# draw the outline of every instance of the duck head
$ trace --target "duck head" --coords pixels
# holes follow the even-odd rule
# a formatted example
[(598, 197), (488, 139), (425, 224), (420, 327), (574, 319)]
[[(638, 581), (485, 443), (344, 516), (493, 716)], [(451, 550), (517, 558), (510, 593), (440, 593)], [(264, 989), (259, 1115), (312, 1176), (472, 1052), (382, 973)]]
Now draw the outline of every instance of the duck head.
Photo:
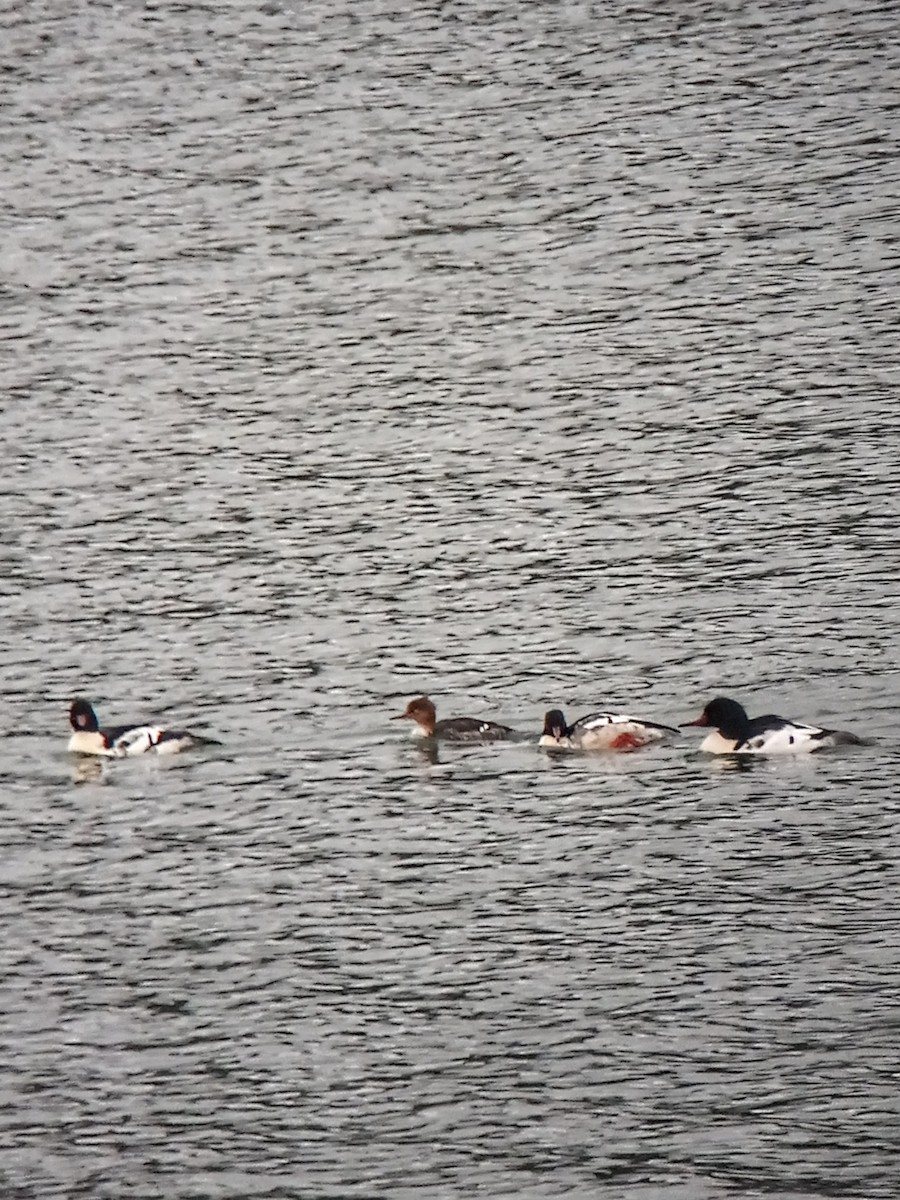
[(545, 713), (542, 737), (560, 742), (568, 738), (570, 732), (562, 710), (554, 709)]
[(76, 731), (95, 732), (99, 730), (99, 722), (93, 707), (89, 701), (83, 698), (77, 698), (72, 702), (69, 713), (70, 726)]
[(390, 719), (407, 719), (415, 721), (427, 735), (433, 735), (436, 725), (436, 710), (434, 705), (428, 697), (423, 695), (411, 700), (403, 712), (396, 715)]
[(724, 697), (717, 697), (705, 705), (702, 714), (696, 719), (683, 724), (687, 726), (699, 726), (716, 728), (724, 737), (740, 742), (744, 740), (749, 726), (749, 721), (746, 711), (737, 701)]

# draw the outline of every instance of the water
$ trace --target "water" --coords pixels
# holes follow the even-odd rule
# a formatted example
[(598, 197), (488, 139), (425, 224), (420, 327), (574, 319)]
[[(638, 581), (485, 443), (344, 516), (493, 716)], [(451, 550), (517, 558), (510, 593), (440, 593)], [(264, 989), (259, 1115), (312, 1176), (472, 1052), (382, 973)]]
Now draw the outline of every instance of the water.
[[(634, 7), (338, 4), (296, 7), (5, 4), (2, 73), (3, 476), (0, 485), (4, 737), (1, 741), (0, 1182), (7, 1197), (607, 1197), (628, 1200), (895, 1196), (898, 1120), (897, 578), (898, 19), (891, 4)], [(487, 715), (536, 732), (545, 708), (615, 704), (667, 723), (693, 718), (714, 693), (875, 737), (865, 752), (734, 769), (698, 756), (694, 737), (637, 755), (549, 761), (530, 745), (422, 752), (389, 717), (425, 689), (444, 714)], [(221, 736), (223, 752), (172, 760), (72, 764), (65, 753), (67, 705), (83, 692), (109, 721), (158, 716)]]

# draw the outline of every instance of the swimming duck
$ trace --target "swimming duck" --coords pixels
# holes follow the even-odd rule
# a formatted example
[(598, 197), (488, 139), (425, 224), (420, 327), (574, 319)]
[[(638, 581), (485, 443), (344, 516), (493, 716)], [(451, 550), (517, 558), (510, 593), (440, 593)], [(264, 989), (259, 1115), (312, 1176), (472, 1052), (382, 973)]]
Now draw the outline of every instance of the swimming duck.
[(539, 743), (542, 747), (556, 749), (560, 748), (590, 750), (632, 750), (661, 739), (668, 734), (678, 734), (677, 729), (626, 715), (608, 712), (595, 712), (579, 719), (570, 726), (566, 721), (563, 712), (557, 709), (545, 713), (543, 731)]
[(427, 696), (419, 696), (409, 702), (404, 712), (395, 715), (392, 719), (409, 719), (416, 723), (415, 735), (455, 742), (485, 742), (514, 739), (518, 736), (515, 730), (501, 724), (472, 717), (454, 717), (437, 720), (435, 706)]
[(213, 739), (180, 730), (171, 730), (148, 724), (135, 724), (101, 728), (96, 712), (88, 700), (79, 697), (70, 705), (69, 720), (73, 731), (68, 744), (68, 750), (73, 753), (111, 757), (135, 756), (150, 751), (160, 754), (176, 753), (195, 746), (206, 744), (219, 744)]
[(711, 754), (792, 754), (813, 752), (838, 745), (864, 745), (865, 741), (852, 733), (825, 729), (791, 720), (772, 714), (749, 718), (744, 708), (737, 701), (724, 697), (717, 697), (708, 703), (699, 717), (684, 724), (712, 728), (699, 749)]

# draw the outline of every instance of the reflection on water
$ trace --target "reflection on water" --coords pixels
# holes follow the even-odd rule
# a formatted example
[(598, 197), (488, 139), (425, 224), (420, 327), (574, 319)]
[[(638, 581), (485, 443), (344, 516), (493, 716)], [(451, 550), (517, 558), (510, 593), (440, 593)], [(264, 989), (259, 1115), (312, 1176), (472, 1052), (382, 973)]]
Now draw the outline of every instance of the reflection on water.
[(72, 755), (71, 776), (72, 782), (76, 784), (91, 783), (100, 783), (108, 781), (108, 761), (98, 757), (89, 757)]

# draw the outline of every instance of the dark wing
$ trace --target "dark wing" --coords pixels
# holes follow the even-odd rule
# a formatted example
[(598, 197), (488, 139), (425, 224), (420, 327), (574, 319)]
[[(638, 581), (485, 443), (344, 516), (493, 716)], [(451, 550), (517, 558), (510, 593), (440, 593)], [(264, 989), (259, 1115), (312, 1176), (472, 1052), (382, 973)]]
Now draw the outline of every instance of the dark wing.
[(579, 718), (569, 726), (569, 733), (580, 730), (601, 728), (609, 725), (631, 719), (615, 713), (597, 711)]
[(649, 728), (662, 732), (671, 734), (680, 735), (680, 732), (677, 728), (664, 725), (656, 722), (639, 719), (641, 724)]
[(158, 745), (167, 742), (177, 742), (192, 743), (197, 740), (194, 735), (186, 731), (180, 730), (174, 730), (162, 729), (159, 733), (156, 743)]
[(870, 745), (871, 743), (850, 732), (825, 729), (798, 722), (793, 722), (774, 714), (770, 714), (750, 720), (751, 737), (766, 735), (770, 738), (780, 731), (787, 731), (797, 739), (809, 743), (817, 743), (822, 747), (844, 745)]
[(783, 729), (787, 726), (797, 724), (775, 714), (767, 714), (748, 720), (749, 733), (748, 738)]
[(134, 731), (143, 729), (147, 727), (147, 722), (136, 721), (132, 723), (111, 727), (104, 727), (100, 731), (105, 740), (107, 748), (110, 748), (121, 739), (126, 737)]
[(508, 727), (489, 721), (482, 721), (476, 718), (460, 717), (437, 722), (435, 729), (435, 735), (448, 741), (469, 742), (506, 740), (516, 737), (515, 731)]
[(624, 714), (608, 712), (596, 712), (580, 718), (569, 729), (584, 731), (617, 724), (633, 724), (666, 733), (679, 734), (679, 730), (665, 725)]
[(182, 730), (161, 730), (157, 745), (172, 741), (184, 743), (185, 747), (208, 745), (222, 745), (221, 741), (213, 738)]
[(109, 747), (119, 756), (132, 756), (144, 753), (153, 748), (159, 740), (162, 731), (158, 727), (147, 725), (124, 729)]
[(147, 726), (150, 723), (146, 721), (137, 721), (125, 724), (124, 723), (114, 727), (103, 727), (102, 732), (111, 740), (115, 740), (133, 729), (142, 728)]
[(737, 753), (754, 752), (769, 754), (807, 752), (815, 751), (834, 744), (834, 735), (831, 731), (814, 726), (785, 719), (775, 714), (768, 714), (749, 720), (749, 735), (734, 748)]

